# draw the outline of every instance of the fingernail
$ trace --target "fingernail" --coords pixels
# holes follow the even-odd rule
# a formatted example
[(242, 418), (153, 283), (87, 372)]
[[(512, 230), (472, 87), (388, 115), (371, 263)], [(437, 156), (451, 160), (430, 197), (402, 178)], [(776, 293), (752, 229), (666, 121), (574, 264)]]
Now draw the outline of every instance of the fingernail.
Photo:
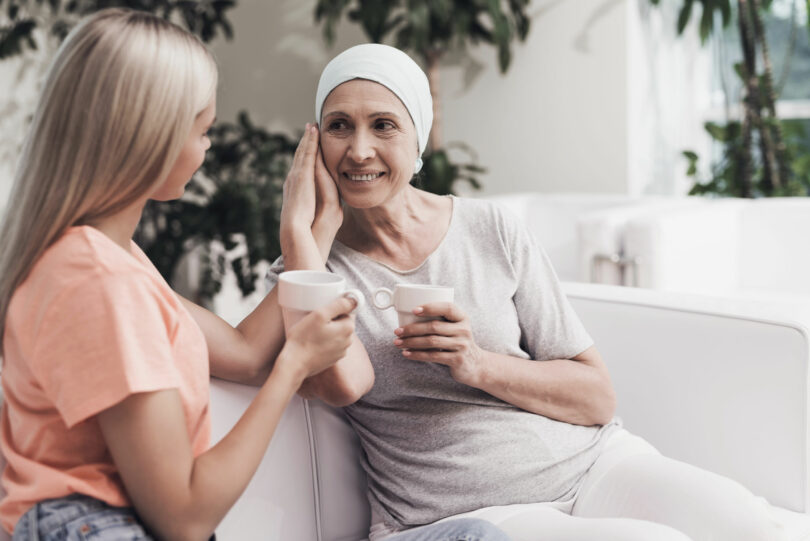
[(417, 314), (421, 313), (425, 310), (421, 306), (414, 309), (413, 312)]
[(403, 328), (398, 328), (394, 330), (394, 332), (396, 335), (400, 335), (404, 332)]
[(402, 354), (405, 356), (409, 356), (411, 355), (411, 351), (409, 350), (402, 350)]
[(403, 340), (401, 339), (395, 339), (394, 342), (394, 344), (398, 346), (402, 344), (403, 342)]

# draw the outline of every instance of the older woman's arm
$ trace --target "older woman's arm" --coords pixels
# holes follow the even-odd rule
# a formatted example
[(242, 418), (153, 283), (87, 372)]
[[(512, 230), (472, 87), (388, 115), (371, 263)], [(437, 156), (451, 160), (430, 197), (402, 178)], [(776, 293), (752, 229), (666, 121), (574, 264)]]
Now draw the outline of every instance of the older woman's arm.
[(396, 331), (395, 345), (403, 351), (403, 356), (413, 360), (443, 364), (449, 367), (453, 378), (460, 382), (477, 388), (525, 410), (558, 420), (581, 425), (601, 425), (611, 421), (615, 408), (615, 394), (605, 365), (596, 349), (591, 347), (571, 359), (540, 361), (522, 359), (483, 350), (476, 345), (467, 316), (452, 303), (434, 303), (426, 305), (418, 315), (443, 317), (445, 321), (437, 320), (412, 324)]
[[(342, 219), (336, 188), (323, 167), (318, 146), (319, 133), (316, 126), (307, 125), (307, 129), (296, 153), (292, 167), (284, 186), (284, 202), (281, 219), (280, 238), (285, 270), (326, 270), (324, 262), (328, 256), (329, 249)], [(334, 406), (345, 406), (358, 400), (373, 386), (374, 372), (364, 347), (355, 335), (346, 356), (330, 368), (319, 374), (306, 380), (299, 393), (308, 398), (317, 397)], [(323, 189), (325, 181), (330, 182), (333, 193)]]

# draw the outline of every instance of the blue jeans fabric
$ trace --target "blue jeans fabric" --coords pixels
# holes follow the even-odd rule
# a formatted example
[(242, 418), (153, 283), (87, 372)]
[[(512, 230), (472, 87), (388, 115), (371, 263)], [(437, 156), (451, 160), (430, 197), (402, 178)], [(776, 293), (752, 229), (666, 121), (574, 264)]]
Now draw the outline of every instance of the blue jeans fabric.
[(16, 524), (12, 540), (19, 541), (152, 541), (153, 537), (144, 529), (132, 508), (111, 507), (103, 502), (87, 496), (75, 494), (68, 497), (43, 501), (31, 507)]
[(459, 518), (410, 529), (387, 538), (384, 541), (510, 541), (510, 537), (500, 529), (488, 521), (471, 518)]

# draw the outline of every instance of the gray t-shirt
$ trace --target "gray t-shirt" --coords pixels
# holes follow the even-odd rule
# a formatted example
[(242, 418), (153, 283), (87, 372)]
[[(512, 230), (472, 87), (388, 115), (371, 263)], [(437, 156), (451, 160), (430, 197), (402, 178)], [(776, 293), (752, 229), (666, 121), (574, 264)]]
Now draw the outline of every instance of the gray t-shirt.
[[(609, 427), (583, 427), (524, 411), (483, 391), (455, 382), (446, 366), (406, 359), (393, 344), (397, 318), (395, 310), (378, 310), (368, 301), (356, 317), (356, 333), (368, 352), (376, 377), (372, 390), (344, 410), (361, 441), (364, 452), (363, 466), (368, 476), (369, 498), (373, 513), (394, 529), (413, 527), (470, 510), (495, 505), (557, 501), (572, 498), (584, 474), (596, 459)], [(359, 289), (370, 302), (374, 289), (402, 282), (454, 286), (456, 305), (469, 316), (475, 341), (484, 350), (536, 361), (575, 357), (593, 344), (564, 295), (548, 259), (519, 221), (488, 201), (452, 197), (453, 212), (448, 231), (438, 248), (417, 268), (403, 271), (384, 265), (336, 241), (331, 250), (326, 268), (346, 278), (350, 287)], [(269, 285), (275, 285), (283, 264), (279, 259), (268, 274)]]

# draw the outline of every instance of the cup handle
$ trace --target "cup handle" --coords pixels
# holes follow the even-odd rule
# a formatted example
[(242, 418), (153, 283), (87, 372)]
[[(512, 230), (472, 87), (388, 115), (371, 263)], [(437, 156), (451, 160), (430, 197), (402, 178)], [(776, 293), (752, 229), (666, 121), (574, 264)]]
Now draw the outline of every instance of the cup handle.
[[(382, 310), (390, 308), (393, 306), (393, 292), (385, 287), (380, 287), (375, 290), (372, 297), (372, 301), (375, 307)], [(382, 294), (386, 295), (388, 299), (385, 303), (378, 303), (378, 296)]]
[(355, 308), (354, 308), (353, 312), (360, 309), (364, 306), (365, 300), (364, 296), (359, 290), (355, 289), (349, 289), (342, 293), (342, 296), (351, 298), (355, 300), (356, 304)]

